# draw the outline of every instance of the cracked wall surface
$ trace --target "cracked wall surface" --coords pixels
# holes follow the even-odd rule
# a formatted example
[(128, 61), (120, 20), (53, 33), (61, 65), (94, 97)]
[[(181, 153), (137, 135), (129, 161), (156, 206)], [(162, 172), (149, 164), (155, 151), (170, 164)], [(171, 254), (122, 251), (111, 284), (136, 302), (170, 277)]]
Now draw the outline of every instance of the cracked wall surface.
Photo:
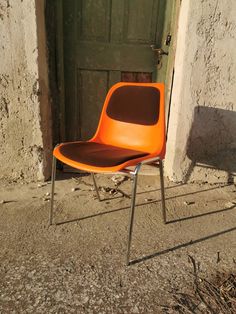
[(236, 0), (206, 0), (196, 1), (182, 0), (180, 11), (175, 68), (175, 73), (172, 96), (168, 135), (167, 152), (165, 167), (167, 175), (175, 181), (186, 181), (231, 182), (235, 180), (236, 168)]
[(27, 181), (45, 179), (49, 174), (48, 155), (51, 147), (50, 140), (50, 117), (48, 103), (48, 95), (45, 87), (47, 84), (46, 74), (41, 75), (39, 64), (40, 59), (39, 52), (40, 43), (38, 42), (36, 16), (35, 2), (31, 0), (0, 0), (0, 106), (0, 178), (17, 179), (21, 178)]

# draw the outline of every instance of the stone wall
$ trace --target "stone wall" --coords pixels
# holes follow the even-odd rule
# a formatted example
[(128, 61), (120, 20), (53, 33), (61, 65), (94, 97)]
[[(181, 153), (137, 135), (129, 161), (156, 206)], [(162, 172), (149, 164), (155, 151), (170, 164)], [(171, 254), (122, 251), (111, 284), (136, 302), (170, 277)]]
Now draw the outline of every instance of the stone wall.
[[(48, 90), (45, 42), (44, 15), (43, 10), (44, 0), (37, 0), (37, 9), (35, 6), (35, 2), (31, 0), (0, 0), (0, 115), (0, 178), (17, 179), (21, 178), (27, 181), (46, 179), (49, 175), (50, 167), (51, 135), (51, 123)], [(38, 10), (36, 20), (36, 9)]]
[(168, 134), (167, 153), (165, 164), (165, 172), (172, 180), (181, 181), (231, 182), (235, 180), (236, 168), (236, 0), (202, 0), (196, 1), (182, 0), (180, 10), (175, 69)]

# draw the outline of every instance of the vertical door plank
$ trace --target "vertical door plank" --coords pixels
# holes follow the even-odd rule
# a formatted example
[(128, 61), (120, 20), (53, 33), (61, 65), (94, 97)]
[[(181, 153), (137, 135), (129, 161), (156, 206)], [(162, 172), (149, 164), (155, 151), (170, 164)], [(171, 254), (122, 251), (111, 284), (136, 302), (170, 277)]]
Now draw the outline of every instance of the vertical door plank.
[(78, 75), (79, 79), (78, 80), (79, 103), (80, 115), (80, 124), (77, 126), (81, 129), (80, 136), (82, 140), (87, 140), (93, 136), (96, 130), (99, 120), (100, 115), (106, 95), (107, 91), (108, 81), (108, 71), (97, 71), (83, 70), (79, 70)]
[(109, 71), (109, 77), (108, 88), (109, 90), (111, 86), (112, 87), (115, 84), (121, 81), (121, 72), (119, 71)]
[(142, 0), (130, 0), (125, 2), (125, 18), (124, 39), (126, 43), (144, 43), (148, 44), (155, 43), (156, 34), (157, 14), (158, 14), (157, 9), (157, 0), (148, 0), (150, 1)]
[(123, 42), (124, 32), (123, 34), (124, 20), (124, 15), (125, 1), (128, 1), (126, 0), (114, 0), (112, 1), (111, 18), (111, 28), (110, 33), (111, 31), (111, 35), (110, 39), (112, 43), (121, 43)]
[(111, 0), (80, 0), (78, 10), (79, 14), (78, 37), (81, 40), (97, 41), (108, 42), (110, 37), (110, 12)]

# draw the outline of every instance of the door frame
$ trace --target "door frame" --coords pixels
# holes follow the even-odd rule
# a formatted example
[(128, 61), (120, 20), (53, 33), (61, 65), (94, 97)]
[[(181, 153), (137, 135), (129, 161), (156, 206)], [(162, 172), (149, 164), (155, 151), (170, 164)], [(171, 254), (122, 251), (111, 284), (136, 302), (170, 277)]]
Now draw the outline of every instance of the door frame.
[(164, 45), (168, 32), (168, 30), (171, 35), (171, 41), (168, 53), (169, 53), (166, 72), (165, 87), (165, 109), (166, 129), (166, 133), (168, 137), (169, 119), (171, 108), (171, 102), (172, 90), (174, 78), (174, 69), (175, 59), (177, 40), (177, 36), (179, 19), (179, 15), (181, 2), (183, 0), (174, 0), (172, 3), (170, 20), (170, 24), (166, 26), (167, 30), (167, 32), (163, 31), (165, 37), (163, 39), (162, 44)]
[[(53, 16), (45, 12), (47, 28), (47, 38), (52, 37), (52, 33), (54, 31), (53, 42), (48, 41), (49, 65), (49, 77), (51, 84), (50, 84), (56, 91), (51, 90), (53, 106), (54, 107), (52, 120), (57, 122), (53, 124), (53, 142), (56, 143), (65, 141), (65, 99), (64, 68), (63, 25), (63, 0), (57, 0), (55, 5), (55, 0), (46, 0), (46, 3), (50, 5), (50, 10), (53, 11)], [(169, 21), (165, 19), (162, 43), (163, 51), (165, 48), (165, 42), (167, 34), (171, 34), (171, 40), (168, 52), (169, 54), (167, 63), (165, 84), (166, 120), (166, 127), (168, 133), (168, 125), (171, 106), (171, 98), (172, 86), (174, 75), (174, 66), (176, 46), (176, 39), (180, 5), (181, 5), (181, 0), (174, 0), (176, 1), (169, 0), (170, 2), (165, 15), (169, 14)], [(52, 64), (56, 65), (52, 68), (50, 65), (50, 58)], [(50, 27), (52, 23), (54, 27)]]

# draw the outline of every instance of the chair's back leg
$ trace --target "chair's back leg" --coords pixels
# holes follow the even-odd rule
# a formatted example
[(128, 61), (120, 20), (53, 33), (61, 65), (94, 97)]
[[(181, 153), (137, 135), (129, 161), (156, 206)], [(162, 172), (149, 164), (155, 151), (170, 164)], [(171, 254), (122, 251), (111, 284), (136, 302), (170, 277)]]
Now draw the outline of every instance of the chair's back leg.
[(99, 193), (98, 187), (95, 179), (95, 174), (93, 173), (91, 173), (92, 176), (95, 189), (98, 200), (101, 201), (101, 199)]
[(56, 173), (56, 165), (57, 159), (53, 156), (52, 164), (52, 168), (51, 183), (51, 203), (49, 215), (49, 225), (52, 225), (53, 216), (53, 212), (54, 196), (55, 181)]
[(163, 165), (162, 160), (159, 160), (159, 166), (160, 176), (161, 192), (162, 209), (163, 219), (164, 223), (166, 223), (166, 214), (165, 199), (164, 182), (163, 169)]

